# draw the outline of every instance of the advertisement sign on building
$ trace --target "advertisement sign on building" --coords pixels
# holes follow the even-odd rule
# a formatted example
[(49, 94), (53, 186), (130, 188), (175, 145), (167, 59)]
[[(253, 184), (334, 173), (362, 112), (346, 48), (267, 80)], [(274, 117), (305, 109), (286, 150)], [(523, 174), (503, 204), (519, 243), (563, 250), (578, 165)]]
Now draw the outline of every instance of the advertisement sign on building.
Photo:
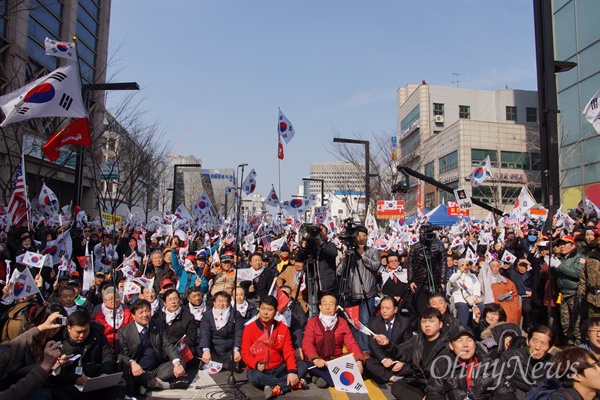
[(469, 217), (470, 215), (470, 210), (468, 209), (461, 209), (456, 201), (448, 201), (448, 216), (464, 216)]

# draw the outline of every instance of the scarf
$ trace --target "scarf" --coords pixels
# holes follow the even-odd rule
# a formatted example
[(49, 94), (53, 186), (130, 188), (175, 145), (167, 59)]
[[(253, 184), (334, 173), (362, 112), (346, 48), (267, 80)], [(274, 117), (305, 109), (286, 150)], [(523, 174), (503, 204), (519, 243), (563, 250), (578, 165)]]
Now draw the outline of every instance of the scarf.
[(69, 316), (74, 312), (77, 310), (77, 304), (76, 304), (71, 307), (63, 307), (67, 313), (67, 316)]
[(249, 307), (248, 303), (245, 299), (244, 302), (240, 304), (241, 303), (237, 303), (236, 306), (237, 311), (245, 318), (247, 312)]
[(325, 316), (321, 311), (319, 314), (319, 319), (324, 327), (326, 331), (330, 331), (334, 329), (337, 323), (338, 319), (337, 314), (335, 314), (332, 316)]
[(103, 304), (101, 306), (102, 315), (103, 314), (107, 323), (111, 327), (115, 327), (116, 329), (120, 328), (124, 320), (124, 311), (121, 305), (116, 311), (116, 322), (113, 318), (113, 310), (108, 308)]
[[(330, 317), (324, 316), (321, 312), (319, 315), (319, 327), (321, 330), (323, 335), (323, 339), (316, 343), (315, 343), (318, 356), (324, 360), (327, 361), (331, 360), (335, 355), (336, 340), (335, 339), (335, 332), (332, 330), (337, 322), (337, 315)], [(325, 321), (329, 321), (334, 320), (333, 326), (332, 324), (330, 329), (324, 322)]]
[(206, 310), (206, 303), (204, 302), (199, 306), (194, 306), (191, 304), (189, 304), (189, 309), (191, 313), (196, 321), (201, 321), (203, 314)]
[(260, 268), (259, 270), (254, 270), (252, 267), (252, 279), (253, 281), (259, 277), (262, 273), (264, 270), (264, 268)]
[(164, 311), (166, 316), (166, 324), (170, 326), (175, 319), (181, 312), (181, 307), (179, 307), (175, 312), (171, 312), (165, 309)]
[(151, 304), (151, 312), (153, 316), (158, 309), (160, 305), (159, 299), (157, 297)]
[(231, 307), (229, 307), (225, 310), (217, 310), (217, 309), (213, 307), (213, 316), (215, 324), (217, 330), (219, 330), (224, 327), (227, 323), (228, 322), (231, 310)]

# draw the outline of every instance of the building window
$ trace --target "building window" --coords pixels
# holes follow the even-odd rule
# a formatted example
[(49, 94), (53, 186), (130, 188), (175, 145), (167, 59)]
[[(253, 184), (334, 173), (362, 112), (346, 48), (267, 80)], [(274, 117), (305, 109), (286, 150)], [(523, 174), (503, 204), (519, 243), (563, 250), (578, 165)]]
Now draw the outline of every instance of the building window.
[(95, 73), (97, 44), (98, 40), (97, 34), (99, 27), (99, 15), (100, 13), (99, 0), (84, 0), (79, 2), (77, 14), (77, 20), (76, 33), (79, 39), (77, 48), (81, 75), (85, 83), (93, 83), (95, 80)]
[(537, 123), (537, 108), (526, 107), (526, 122), (533, 123)]
[(470, 119), (470, 106), (460, 105), (459, 106), (459, 118), (464, 119)]
[(444, 104), (442, 103), (433, 103), (433, 114), (434, 116), (441, 115), (439, 116), (444, 116)]
[(489, 154), (492, 166), (497, 167), (498, 165), (498, 152), (495, 150), (475, 149), (471, 149), (472, 166), (474, 167), (481, 163)]
[(430, 192), (432, 193), (427, 193), (425, 194), (424, 203), (424, 207), (430, 210), (432, 210), (435, 206), (435, 192)]
[(501, 168), (525, 169), (529, 169), (529, 154), (527, 153), (516, 152), (506, 151), (501, 151)]
[(58, 1), (48, 1), (32, 0), (29, 7), (30, 11), (28, 25), (28, 29), (27, 48), (28, 56), (49, 70), (55, 70), (58, 66), (58, 59), (55, 57), (49, 57), (45, 55), (45, 46), (44, 44), (46, 36), (52, 39), (60, 40), (62, 27), (62, 3)]
[(472, 187), (472, 199), (478, 200), (487, 204), (495, 204), (497, 201), (497, 192), (496, 187), (484, 186)]
[(425, 176), (433, 178), (434, 176), (434, 161), (431, 162), (425, 165), (424, 170), (424, 174)]
[(506, 120), (509, 121), (517, 121), (517, 107), (513, 106), (506, 106)]
[(458, 168), (458, 151), (455, 151), (439, 159), (439, 173), (442, 174), (444, 173), (452, 170)]
[(537, 171), (541, 170), (541, 163), (540, 154), (538, 153), (532, 152), (531, 155), (531, 170)]
[(521, 189), (521, 187), (509, 187), (503, 186), (501, 187), (502, 199), (502, 203), (505, 204), (514, 204), (516, 201), (520, 193)]
[(401, 138), (406, 136), (414, 127), (418, 126), (418, 122), (420, 117), (420, 107), (418, 104), (406, 117), (402, 119), (401, 124), (401, 135), (400, 133)]

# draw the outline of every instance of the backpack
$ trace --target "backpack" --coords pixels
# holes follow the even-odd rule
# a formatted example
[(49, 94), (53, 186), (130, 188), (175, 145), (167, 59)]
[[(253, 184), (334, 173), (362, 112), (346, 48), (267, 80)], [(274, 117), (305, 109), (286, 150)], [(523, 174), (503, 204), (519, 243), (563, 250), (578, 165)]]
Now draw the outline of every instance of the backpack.
[(573, 400), (573, 399), (566, 389), (562, 387), (561, 383), (556, 379), (546, 379), (539, 382), (529, 390), (523, 400), (543, 400), (548, 399), (550, 395), (554, 394), (560, 396), (566, 400)]
[(6, 317), (6, 321), (3, 326), (1, 332), (1, 343), (5, 343), (15, 338), (24, 332), (26, 324), (29, 322), (28, 317), (29, 306), (31, 306), (31, 302), (24, 302), (16, 305), (7, 312)]

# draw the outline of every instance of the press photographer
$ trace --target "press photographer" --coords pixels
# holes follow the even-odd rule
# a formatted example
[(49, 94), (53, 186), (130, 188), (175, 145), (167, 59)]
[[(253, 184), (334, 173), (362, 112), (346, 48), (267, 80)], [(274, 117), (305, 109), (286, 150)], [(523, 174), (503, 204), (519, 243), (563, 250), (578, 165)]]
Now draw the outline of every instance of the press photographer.
[(322, 293), (333, 292), (337, 292), (336, 259), (337, 253), (337, 249), (335, 245), (327, 240), (328, 229), (325, 225), (321, 224), (317, 226), (313, 225), (305, 227), (297, 257), (299, 261), (305, 262), (309, 259), (316, 260), (316, 277), (308, 276), (308, 279), (316, 279), (319, 297)]

